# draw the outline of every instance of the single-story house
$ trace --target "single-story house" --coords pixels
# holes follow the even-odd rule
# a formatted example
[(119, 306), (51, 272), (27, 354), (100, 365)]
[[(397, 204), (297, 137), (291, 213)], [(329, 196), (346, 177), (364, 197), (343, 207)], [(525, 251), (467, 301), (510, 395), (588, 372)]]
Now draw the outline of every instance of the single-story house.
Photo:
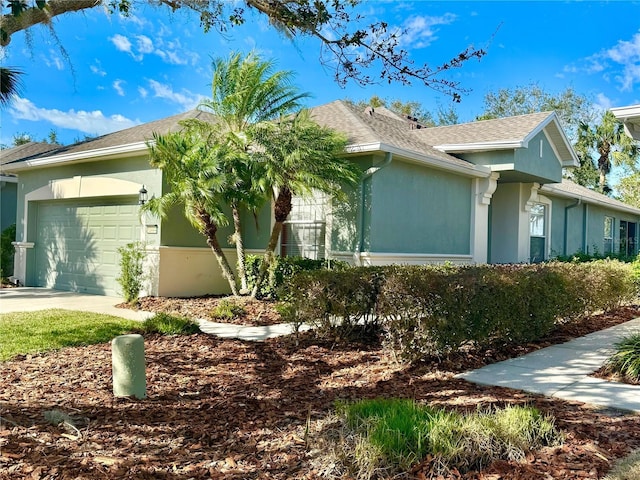
[(59, 147), (58, 145), (41, 142), (27, 142), (27, 143), (11, 148), (0, 150), (0, 232), (12, 225), (16, 223), (17, 195), (17, 177), (4, 171), (3, 165), (7, 163), (26, 158), (53, 150)]
[[(539, 261), (577, 251), (637, 253), (640, 210), (562, 179), (563, 169), (577, 166), (577, 159), (554, 112), (548, 112), (427, 129), (411, 118), (403, 118), (384, 108), (360, 108), (341, 100), (311, 109), (317, 122), (343, 132), (349, 139), (346, 156), (363, 169), (360, 186), (349, 193), (350, 201), (340, 203), (319, 195), (309, 198), (294, 198), (294, 207), (280, 241), (280, 254), (342, 259), (356, 264), (499, 263)], [(112, 295), (118, 292), (118, 247), (137, 239), (146, 242), (148, 254), (148, 294), (167, 296), (190, 296), (229, 291), (203, 236), (194, 230), (176, 208), (163, 221), (138, 212), (139, 191), (146, 190), (149, 197), (164, 193), (162, 172), (148, 166), (147, 142), (154, 132), (162, 133), (178, 128), (178, 121), (189, 117), (210, 118), (204, 112), (192, 111), (20, 160), (4, 167), (19, 177), (19, 190), (15, 277), (25, 284)], [(267, 243), (272, 219), (266, 207), (255, 221), (251, 215), (245, 215), (245, 245), (250, 252), (260, 252)], [(235, 262), (235, 249), (226, 244), (229, 262)], [(222, 230), (219, 237), (224, 243), (231, 230)]]

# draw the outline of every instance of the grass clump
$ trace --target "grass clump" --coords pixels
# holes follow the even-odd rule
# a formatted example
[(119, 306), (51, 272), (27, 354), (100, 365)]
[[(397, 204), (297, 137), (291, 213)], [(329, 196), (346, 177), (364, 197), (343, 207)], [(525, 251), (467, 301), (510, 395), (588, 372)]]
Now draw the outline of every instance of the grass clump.
[(17, 355), (21, 355), (47, 352), (70, 346), (87, 345), (108, 342), (114, 337), (131, 331), (136, 327), (136, 322), (104, 314), (56, 309), (42, 311), (9, 313), (0, 315), (0, 361), (5, 361)]
[(640, 334), (636, 334), (625, 338), (615, 344), (615, 352), (608, 360), (605, 367), (608, 372), (616, 374), (633, 383), (640, 383)]
[(495, 460), (501, 459), (518, 461), (524, 459), (527, 452), (542, 446), (561, 443), (562, 439), (551, 418), (530, 407), (509, 406), (491, 411), (479, 411), (465, 415), (420, 404), (408, 399), (372, 399), (337, 404), (335, 417), (328, 427), (323, 428), (318, 437), (316, 467), (328, 478), (338, 478), (344, 475), (351, 475), (358, 479), (387, 478), (410, 470), (411, 466), (429, 457), (434, 475), (445, 475), (455, 469), (461, 472), (482, 468)]
[(607, 476), (602, 480), (636, 480), (640, 478), (640, 450), (637, 450), (628, 456), (617, 462)]
[(164, 335), (185, 335), (194, 334), (200, 332), (199, 325), (194, 321), (186, 317), (168, 314), (161, 312), (163, 313), (158, 313), (144, 321), (140, 330), (144, 333), (156, 333)]
[(239, 317), (245, 315), (246, 311), (244, 307), (236, 302), (228, 299), (224, 299), (219, 301), (215, 308), (212, 310), (211, 314), (213, 318), (220, 319), (231, 320)]

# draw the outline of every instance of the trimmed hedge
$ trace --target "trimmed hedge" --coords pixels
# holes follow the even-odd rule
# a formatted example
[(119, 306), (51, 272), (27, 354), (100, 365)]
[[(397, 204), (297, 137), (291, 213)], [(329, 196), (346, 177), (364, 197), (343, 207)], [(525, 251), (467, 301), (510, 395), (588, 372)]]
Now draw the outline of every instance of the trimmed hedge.
[[(284, 282), (297, 273), (306, 271), (325, 270), (329, 269), (336, 270), (342, 270), (349, 266), (346, 262), (325, 259), (315, 260), (307, 258), (294, 256), (290, 257), (284, 257), (276, 256), (273, 261), (268, 271), (268, 277), (263, 283), (257, 295), (261, 298), (267, 298), (278, 299), (278, 289), (284, 284)], [(249, 290), (252, 290), (258, 275), (262, 259), (262, 255), (246, 255), (246, 267), (248, 286)]]
[(524, 343), (536, 340), (550, 332), (559, 321), (571, 321), (591, 312), (611, 309), (638, 296), (632, 265), (610, 260), (602, 260), (583, 264), (574, 264), (553, 262), (533, 265), (415, 266), (360, 267), (337, 271), (306, 272), (295, 276), (283, 289), (286, 293), (286, 305), (283, 310), (290, 321), (313, 323), (319, 335), (343, 336), (352, 333), (358, 326), (383, 328), (387, 345), (401, 358), (415, 360), (428, 355), (445, 355), (469, 345), (474, 347)]

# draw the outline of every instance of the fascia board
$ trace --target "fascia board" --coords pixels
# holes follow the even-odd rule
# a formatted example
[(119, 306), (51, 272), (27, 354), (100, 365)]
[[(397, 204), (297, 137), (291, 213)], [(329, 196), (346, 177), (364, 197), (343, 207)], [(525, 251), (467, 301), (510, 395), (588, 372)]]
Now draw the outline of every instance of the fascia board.
[(16, 176), (6, 175), (0, 174), (0, 181), (10, 183), (16, 183), (18, 182), (18, 178)]
[(612, 108), (610, 110), (614, 115), (617, 118), (623, 121), (632, 119), (636, 119), (640, 120), (640, 104), (636, 105), (622, 107)]
[(450, 171), (464, 175), (479, 178), (490, 177), (492, 170), (485, 166), (469, 164), (469, 167), (449, 162), (442, 159), (436, 158), (413, 151), (400, 148), (380, 142), (373, 143), (348, 145), (346, 149), (348, 153), (363, 153), (388, 152), (401, 157), (406, 161), (435, 168), (442, 170)]
[(605, 205), (613, 209), (640, 216), (640, 210), (631, 206), (621, 205), (606, 201), (601, 200), (597, 200), (591, 197), (564, 191), (556, 188), (551, 184), (546, 184), (541, 187), (540, 191), (545, 192), (552, 195), (569, 199), (578, 200), (578, 199), (585, 203), (602, 206)]
[(135, 153), (145, 152), (148, 147), (148, 142), (138, 142), (129, 144), (71, 153), (38, 158), (30, 160), (26, 160), (12, 164), (4, 164), (2, 169), (8, 172), (17, 172), (28, 169), (35, 168), (40, 168), (62, 164), (66, 164), (100, 160), (106, 157), (120, 157)]
[(526, 147), (522, 140), (506, 140), (508, 141), (494, 142), (480, 142), (460, 144), (444, 144), (436, 145), (433, 147), (446, 153), (453, 152), (451, 153), (473, 152), (499, 150), (506, 150)]

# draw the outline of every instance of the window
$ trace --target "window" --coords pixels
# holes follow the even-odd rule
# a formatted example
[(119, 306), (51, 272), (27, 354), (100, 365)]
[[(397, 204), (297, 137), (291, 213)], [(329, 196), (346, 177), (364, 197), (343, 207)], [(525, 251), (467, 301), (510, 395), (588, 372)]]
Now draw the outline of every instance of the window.
[(625, 221), (620, 221), (620, 247), (619, 251), (621, 255), (634, 256), (638, 253), (637, 244), (637, 223)]
[(613, 236), (614, 228), (614, 217), (605, 216), (604, 219), (604, 250), (603, 248), (604, 255), (608, 255), (614, 253), (614, 234)]
[(546, 207), (544, 204), (536, 203), (532, 205), (530, 212), (530, 262), (535, 263), (543, 261), (546, 259), (546, 236), (547, 232), (546, 223)]
[(292, 210), (283, 228), (281, 244), (281, 256), (300, 256), (313, 259), (321, 259), (325, 257), (326, 218), (328, 207), (328, 196), (316, 191), (313, 197), (292, 197)]

